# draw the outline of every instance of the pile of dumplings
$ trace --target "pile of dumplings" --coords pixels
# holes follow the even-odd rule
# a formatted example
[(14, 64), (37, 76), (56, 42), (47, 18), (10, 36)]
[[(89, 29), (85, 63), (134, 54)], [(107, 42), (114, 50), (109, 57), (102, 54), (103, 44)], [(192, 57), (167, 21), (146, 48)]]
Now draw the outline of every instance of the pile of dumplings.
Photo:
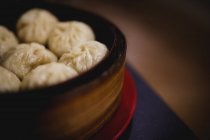
[(43, 87), (53, 85), (75, 77), (91, 68), (101, 61), (107, 54), (108, 50), (106, 45), (95, 40), (95, 36), (91, 27), (85, 23), (80, 21), (59, 21), (57, 17), (45, 9), (40, 9), (36, 8), (25, 12), (18, 20), (16, 26), (17, 38), (11, 30), (0, 24), (0, 93), (5, 93), (12, 92), (17, 93), (21, 90), (25, 90)]

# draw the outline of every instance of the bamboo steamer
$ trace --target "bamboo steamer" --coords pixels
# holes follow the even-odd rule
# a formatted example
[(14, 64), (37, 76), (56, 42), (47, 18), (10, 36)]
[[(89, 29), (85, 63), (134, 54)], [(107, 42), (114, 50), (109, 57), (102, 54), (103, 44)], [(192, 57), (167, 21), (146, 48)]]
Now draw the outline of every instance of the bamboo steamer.
[(5, 4), (0, 6), (0, 23), (14, 30), (16, 21), (23, 12), (29, 9), (37, 7), (46, 9), (50, 11), (62, 20), (71, 20), (71, 19), (83, 21), (90, 25), (93, 29), (96, 35), (97, 40), (107, 45), (109, 50), (109, 55), (97, 65), (88, 71), (75, 78), (56, 85), (22, 92), (14, 94), (0, 94), (0, 126), (1, 132), (0, 139), (24, 139), (31, 140), (35, 139), (48, 140), (58, 140), (81, 139), (85, 139), (90, 137), (100, 129), (112, 116), (117, 108), (120, 100), (123, 81), (124, 70), (126, 51), (126, 45), (124, 37), (120, 31), (112, 24), (106, 20), (98, 16), (79, 9), (67, 6), (47, 3), (40, 1), (26, 1), (21, 3), (17, 1), (13, 3)]

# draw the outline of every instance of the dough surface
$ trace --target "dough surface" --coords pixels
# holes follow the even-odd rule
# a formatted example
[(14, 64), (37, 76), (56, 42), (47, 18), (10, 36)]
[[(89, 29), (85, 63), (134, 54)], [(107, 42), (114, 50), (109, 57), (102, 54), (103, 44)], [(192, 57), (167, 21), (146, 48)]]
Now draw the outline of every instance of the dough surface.
[(32, 89), (34, 88), (43, 87), (56, 84), (64, 81), (74, 77), (78, 75), (78, 74), (74, 69), (63, 64), (61, 63), (53, 62), (48, 64), (42, 65), (41, 65), (31, 71), (23, 80), (21, 85), (21, 89)]
[(9, 92), (17, 92), (19, 90), (20, 84), (21, 83), (17, 76), (13, 73), (1, 66), (0, 67), (0, 93), (3, 94)]
[(85, 23), (77, 21), (72, 21), (68, 22), (63, 22), (59, 23), (51, 33), (49, 37), (48, 44), (49, 49), (53, 52), (59, 57), (63, 54), (71, 51), (73, 47), (75, 47), (81, 43), (91, 40), (94, 40), (95, 38), (94, 32), (93, 31), (90, 26)]
[(5, 55), (1, 63), (4, 67), (16, 74), (20, 79), (23, 79), (24, 76), (33, 69), (39, 65), (40, 65), (52, 62), (57, 61), (57, 57), (51, 52), (44, 47), (43, 45), (36, 43), (32, 43), (30, 44), (21, 44), (16, 47), (16, 49), (12, 50), (5, 54)]
[(9, 30), (5, 27), (1, 25), (0, 26), (0, 59), (2, 58), (5, 53), (11, 49), (15, 48), (18, 44), (18, 41), (16, 37), (13, 32)]
[(32, 9), (24, 13), (20, 18), (17, 23), (17, 33), (20, 40), (27, 43), (36, 42), (41, 44), (45, 44), (51, 31), (54, 27), (57, 24), (58, 20), (53, 14), (46, 10), (42, 9), (34, 8), (36, 9)]
[(103, 44), (97, 41), (89, 41), (84, 43), (83, 43), (79, 45), (80, 46), (74, 48), (73, 50), (68, 53), (62, 54), (64, 55), (60, 58), (59, 62), (62, 63), (66, 64), (66, 65), (74, 68), (79, 73), (81, 73), (88, 70), (92, 67), (94, 66), (105, 57), (108, 51), (107, 47)]

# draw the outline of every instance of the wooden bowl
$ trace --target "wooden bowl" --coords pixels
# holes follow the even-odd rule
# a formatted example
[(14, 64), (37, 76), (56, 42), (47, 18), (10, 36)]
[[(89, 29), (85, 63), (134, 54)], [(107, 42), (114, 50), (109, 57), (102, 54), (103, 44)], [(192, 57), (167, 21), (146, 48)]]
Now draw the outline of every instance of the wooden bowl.
[(97, 40), (104, 43), (108, 46), (109, 52), (107, 57), (92, 69), (73, 79), (56, 85), (12, 94), (0, 94), (0, 128), (1, 132), (0, 139), (22, 139), (32, 140), (45, 139), (50, 140), (81, 139), (88, 138), (100, 129), (107, 120), (111, 117), (118, 106), (120, 99), (123, 80), (124, 67), (126, 51), (126, 45), (124, 37), (120, 31), (112, 24), (99, 16), (74, 8), (68, 6), (51, 4), (43, 2), (27, 1), (22, 2), (14, 1), (15, 2), (1, 4), (0, 9), (0, 23), (15, 31), (15, 24), (22, 13), (31, 8), (43, 8), (49, 10), (54, 14), (62, 21), (73, 19), (83, 21), (90, 25), (93, 29), (96, 35)]

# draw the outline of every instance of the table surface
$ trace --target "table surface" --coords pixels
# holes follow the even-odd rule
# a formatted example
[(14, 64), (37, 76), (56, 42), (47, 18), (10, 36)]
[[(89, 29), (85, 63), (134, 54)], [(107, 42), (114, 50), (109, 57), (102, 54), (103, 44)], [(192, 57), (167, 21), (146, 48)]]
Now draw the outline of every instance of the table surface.
[(137, 105), (133, 120), (130, 125), (121, 137), (120, 140), (175, 140), (179, 140), (183, 139), (188, 140), (194, 140), (198, 139), (196, 136), (188, 126), (178, 117), (177, 116), (157, 95), (154, 90), (152, 90), (150, 86), (145, 82), (143, 78), (139, 76), (139, 75), (131, 66), (127, 66), (127, 68), (132, 77), (136, 84), (137, 92)]

